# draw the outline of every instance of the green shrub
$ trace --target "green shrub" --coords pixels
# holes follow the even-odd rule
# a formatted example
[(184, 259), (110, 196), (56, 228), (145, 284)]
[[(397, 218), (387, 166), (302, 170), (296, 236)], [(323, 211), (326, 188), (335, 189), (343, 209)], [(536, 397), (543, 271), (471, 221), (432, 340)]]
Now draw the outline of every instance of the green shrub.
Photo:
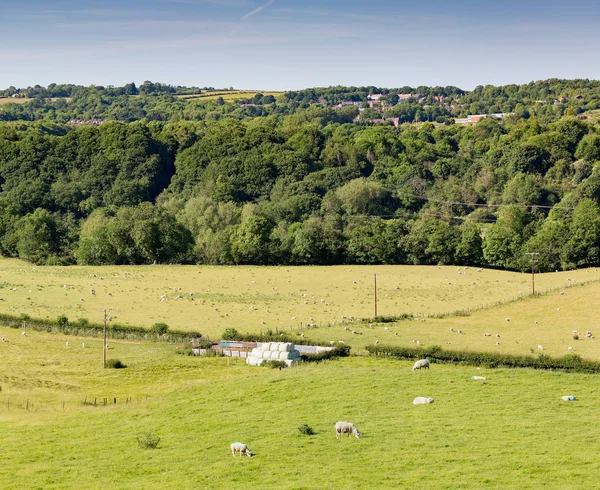
[(299, 430), (301, 434), (308, 435), (313, 435), (314, 433), (313, 428), (307, 425), (307, 424), (303, 424), (297, 428)]
[(224, 332), (222, 336), (223, 341), (224, 340), (234, 340), (238, 339), (239, 335), (238, 331), (234, 328), (227, 328)]
[(301, 354), (301, 359), (305, 362), (320, 362), (324, 360), (331, 359), (339, 357), (348, 357), (350, 354), (351, 346), (345, 345), (337, 345), (332, 350), (328, 351), (321, 352), (317, 354)]
[(89, 320), (86, 318), (80, 318), (75, 322), (75, 326), (82, 327), (88, 327), (89, 325)]
[(121, 369), (128, 367), (118, 359), (110, 359), (106, 361), (106, 368)]
[(278, 360), (267, 360), (269, 361), (265, 361), (260, 365), (264, 367), (269, 367), (275, 369), (281, 369), (286, 367), (286, 363), (284, 361)]
[(167, 333), (169, 329), (169, 326), (165, 323), (160, 322), (153, 324), (150, 330), (158, 335), (163, 335)]
[(31, 319), (30, 315), (23, 313), (22, 312), (19, 316), (19, 320), (22, 321), (29, 321)]
[(223, 357), (223, 354), (221, 350), (211, 349), (206, 349), (205, 354), (203, 354), (203, 357)]
[(177, 354), (182, 355), (189, 356), (193, 356), (195, 355), (192, 348), (191, 347), (187, 347), (183, 349), (177, 349), (176, 352)]
[(157, 435), (151, 431), (147, 431), (141, 435), (136, 438), (138, 445), (141, 449), (154, 449), (158, 448), (161, 438)]
[(56, 324), (63, 327), (68, 325), (69, 323), (67, 316), (63, 315), (61, 315), (57, 317)]

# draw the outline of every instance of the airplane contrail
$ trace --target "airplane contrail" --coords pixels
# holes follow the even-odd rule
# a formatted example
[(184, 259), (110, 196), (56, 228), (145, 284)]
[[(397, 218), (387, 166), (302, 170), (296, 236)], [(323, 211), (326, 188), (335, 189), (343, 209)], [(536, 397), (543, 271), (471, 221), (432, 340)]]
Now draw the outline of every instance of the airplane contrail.
[(244, 15), (241, 19), (244, 20), (260, 12), (273, 4), (276, 0), (269, 0), (267, 3)]

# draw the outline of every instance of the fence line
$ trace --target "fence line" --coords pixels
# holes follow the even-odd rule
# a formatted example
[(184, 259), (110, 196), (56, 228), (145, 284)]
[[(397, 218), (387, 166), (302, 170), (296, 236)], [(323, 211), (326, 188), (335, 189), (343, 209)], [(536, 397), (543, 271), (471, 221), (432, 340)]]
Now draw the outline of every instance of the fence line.
[(38, 401), (30, 398), (12, 398), (8, 396), (5, 400), (0, 399), (0, 412), (25, 411), (33, 412), (48, 411), (72, 411), (86, 407), (95, 407), (124, 406), (135, 405), (148, 402), (151, 398), (147, 395), (111, 397), (86, 397), (81, 401), (72, 400), (59, 402)]

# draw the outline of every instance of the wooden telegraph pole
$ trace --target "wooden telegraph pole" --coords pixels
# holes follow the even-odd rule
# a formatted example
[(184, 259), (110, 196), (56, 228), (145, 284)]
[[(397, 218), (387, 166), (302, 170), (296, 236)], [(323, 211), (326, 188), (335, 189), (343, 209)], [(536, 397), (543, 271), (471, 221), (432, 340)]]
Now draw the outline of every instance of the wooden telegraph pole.
[(535, 256), (539, 255), (539, 253), (526, 253), (526, 255), (530, 255), (531, 259), (532, 271), (532, 296), (535, 296)]
[(104, 317), (103, 342), (103, 367), (106, 368), (106, 351), (107, 331), (107, 310), (104, 310)]
[(378, 275), (374, 274), (374, 312), (376, 318), (377, 316), (377, 276)]

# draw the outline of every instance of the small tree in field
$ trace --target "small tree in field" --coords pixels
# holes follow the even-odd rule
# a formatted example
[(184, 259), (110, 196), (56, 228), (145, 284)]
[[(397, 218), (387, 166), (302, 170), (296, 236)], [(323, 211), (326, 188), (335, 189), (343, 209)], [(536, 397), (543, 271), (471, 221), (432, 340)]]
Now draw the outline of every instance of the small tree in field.
[(167, 334), (169, 327), (166, 323), (158, 322), (160, 323), (156, 323), (151, 327), (151, 331), (159, 335)]

